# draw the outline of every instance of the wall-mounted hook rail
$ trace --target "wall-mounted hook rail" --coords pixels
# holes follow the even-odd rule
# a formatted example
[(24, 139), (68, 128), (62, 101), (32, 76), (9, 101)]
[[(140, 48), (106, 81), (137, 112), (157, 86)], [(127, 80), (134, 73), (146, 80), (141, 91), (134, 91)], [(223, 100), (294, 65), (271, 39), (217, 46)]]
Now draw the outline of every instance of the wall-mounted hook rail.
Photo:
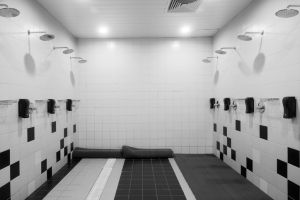
[(18, 103), (18, 100), (0, 100), (0, 105), (10, 105), (16, 103)]

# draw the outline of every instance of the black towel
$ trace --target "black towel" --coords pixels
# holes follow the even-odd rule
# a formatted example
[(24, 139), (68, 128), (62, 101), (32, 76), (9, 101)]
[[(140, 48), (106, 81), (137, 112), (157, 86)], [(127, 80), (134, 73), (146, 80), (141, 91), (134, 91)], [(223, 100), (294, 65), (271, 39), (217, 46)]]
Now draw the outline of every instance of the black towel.
[(230, 98), (224, 98), (223, 102), (224, 100), (224, 110), (227, 111), (229, 110), (231, 101)]
[(54, 99), (49, 99), (47, 103), (47, 110), (49, 114), (55, 114), (55, 105), (56, 103)]
[(246, 113), (251, 114), (249, 113), (254, 113), (254, 98), (253, 97), (249, 97), (245, 99), (246, 109)]
[(67, 99), (66, 104), (66, 110), (68, 111), (72, 111), (72, 100), (71, 99)]
[(210, 109), (214, 109), (215, 107), (215, 98), (210, 98)]
[(19, 99), (18, 106), (18, 116), (21, 118), (29, 118), (29, 111), (30, 101), (27, 99)]
[(296, 116), (296, 98), (294, 97), (284, 97), (282, 101), (284, 109), (283, 119), (284, 118), (295, 118)]

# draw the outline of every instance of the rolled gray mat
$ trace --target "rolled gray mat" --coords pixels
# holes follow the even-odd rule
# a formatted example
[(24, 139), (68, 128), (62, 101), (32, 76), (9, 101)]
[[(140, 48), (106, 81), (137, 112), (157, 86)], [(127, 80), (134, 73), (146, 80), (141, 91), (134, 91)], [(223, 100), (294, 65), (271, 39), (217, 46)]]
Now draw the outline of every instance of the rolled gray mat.
[(123, 146), (122, 149), (123, 157), (126, 158), (135, 159), (139, 159), (146, 158), (144, 159), (155, 158), (173, 158), (174, 156), (172, 149), (145, 149), (135, 148), (128, 146)]
[(122, 150), (120, 149), (95, 149), (79, 148), (75, 148), (73, 154), (73, 158), (122, 158)]

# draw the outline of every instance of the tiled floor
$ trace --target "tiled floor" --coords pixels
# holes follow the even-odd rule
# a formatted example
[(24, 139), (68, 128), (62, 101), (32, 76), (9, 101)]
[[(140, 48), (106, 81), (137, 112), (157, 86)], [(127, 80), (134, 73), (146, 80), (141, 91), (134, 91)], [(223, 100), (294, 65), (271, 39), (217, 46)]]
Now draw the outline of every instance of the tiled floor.
[(82, 200), (86, 199), (94, 185), (103, 168), (107, 161), (107, 159), (82, 159), (74, 169), (47, 195), (43, 200)]
[(142, 160), (144, 159), (137, 160), (126, 160), (124, 164), (121, 176), (115, 198), (115, 200), (184, 200), (186, 199), (183, 192), (181, 187), (171, 166), (168, 159), (152, 159)]
[(62, 179), (77, 165), (80, 160), (72, 160), (72, 162), (71, 163), (66, 165), (55, 174), (52, 178), (47, 181), (41, 186), (33, 193), (25, 200), (40, 200), (44, 198)]

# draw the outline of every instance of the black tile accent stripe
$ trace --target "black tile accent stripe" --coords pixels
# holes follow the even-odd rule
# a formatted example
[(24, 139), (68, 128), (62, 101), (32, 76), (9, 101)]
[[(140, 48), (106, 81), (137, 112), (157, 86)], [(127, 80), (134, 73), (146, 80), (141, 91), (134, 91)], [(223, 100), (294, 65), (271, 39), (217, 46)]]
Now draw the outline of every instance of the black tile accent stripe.
[(77, 128), (75, 123), (73, 126), (73, 133), (76, 133), (76, 128)]
[(291, 181), (288, 180), (288, 194), (289, 200), (299, 200), (300, 198), (300, 189), (299, 185), (296, 184)]
[(64, 139), (61, 139), (60, 142), (60, 149), (63, 149), (64, 147)]
[(33, 127), (29, 128), (27, 130), (27, 142), (30, 142), (34, 140), (35, 138), (35, 128)]
[(56, 152), (56, 162), (59, 162), (61, 159), (61, 154), (60, 150)]
[(56, 132), (56, 121), (55, 121), (51, 123), (51, 131), (52, 133)]
[(286, 178), (287, 178), (287, 163), (282, 161), (278, 159), (277, 160), (277, 174), (278, 174)]
[(220, 158), (223, 162), (224, 158), (223, 153), (221, 151), (220, 153)]
[(50, 167), (47, 171), (47, 180), (50, 180), (52, 177), (52, 167)]
[(236, 121), (235, 125), (237, 126), (235, 126), (237, 131), (241, 131), (241, 121), (240, 120), (236, 120)]
[(70, 146), (71, 151), (75, 150), (74, 149), (74, 143), (72, 142)]
[(41, 164), (41, 173), (44, 173), (47, 169), (47, 159), (46, 159), (42, 161)]
[(227, 127), (224, 126), (223, 129), (223, 135), (226, 136), (227, 136)]
[(252, 159), (248, 158), (246, 158), (246, 162), (247, 168), (249, 171), (253, 172), (253, 163)]
[(227, 146), (225, 145), (223, 145), (223, 152), (226, 156), (227, 154)]
[(290, 148), (288, 148), (288, 163), (297, 167), (300, 167), (300, 151)]
[(10, 165), (10, 150), (8, 150), (1, 152), (0, 155), (0, 170)]
[(213, 127), (214, 132), (217, 132), (217, 124), (215, 123), (214, 122)]
[(184, 200), (186, 199), (180, 185), (172, 168), (168, 160), (169, 159), (136, 159), (126, 159), (123, 168), (121, 176), (115, 197), (115, 200), (126, 199), (140, 199), (138, 200), (145, 199), (143, 200), (152, 199), (172, 199), (174, 200), (179, 199)]
[(231, 147), (231, 138), (228, 137), (227, 140), (227, 145), (230, 149)]
[(0, 200), (8, 200), (10, 199), (11, 191), (10, 182), (6, 184), (1, 187), (0, 188), (0, 195), (1, 193), (0, 197)]
[(19, 176), (20, 174), (20, 162), (18, 161), (14, 163), (15, 164), (10, 165), (10, 180), (12, 180)]
[(64, 156), (67, 156), (68, 152), (68, 147), (66, 147), (68, 146), (64, 147)]
[(67, 128), (64, 128), (64, 137), (67, 137), (68, 136), (68, 132)]
[(260, 138), (263, 139), (268, 140), (268, 128), (266, 126), (260, 125)]
[(235, 161), (236, 161), (236, 151), (232, 149), (231, 150), (231, 159)]
[(243, 166), (241, 166), (241, 175), (246, 178), (247, 176), (247, 171), (245, 167)]
[(217, 150), (220, 150), (220, 142), (218, 141), (216, 142), (217, 148)]

